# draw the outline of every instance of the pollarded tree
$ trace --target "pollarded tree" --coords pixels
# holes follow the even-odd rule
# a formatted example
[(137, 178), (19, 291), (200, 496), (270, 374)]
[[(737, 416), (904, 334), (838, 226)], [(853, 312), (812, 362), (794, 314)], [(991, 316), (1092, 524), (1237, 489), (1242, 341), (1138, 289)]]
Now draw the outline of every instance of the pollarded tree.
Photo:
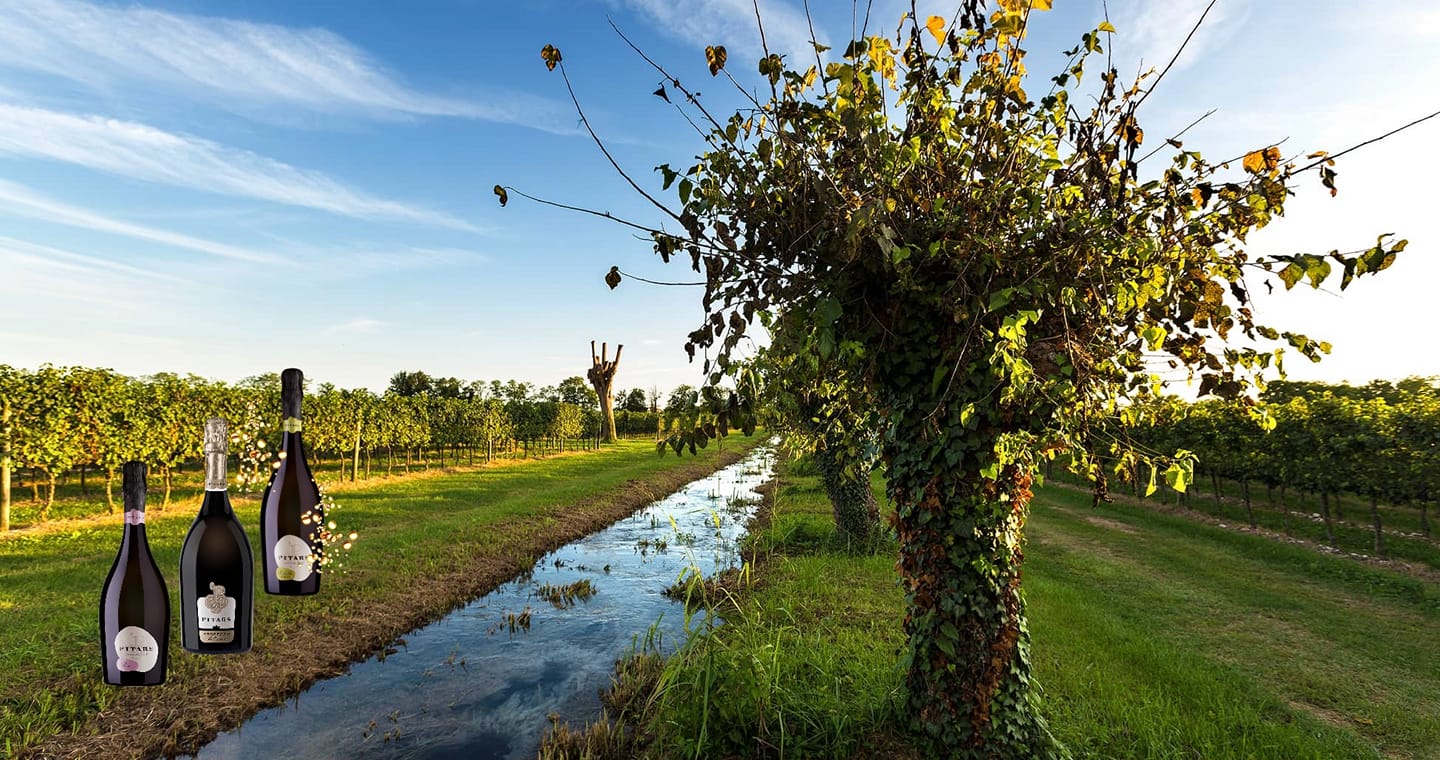
[(600, 354), (595, 354), (595, 344), (592, 340), (592, 366), (587, 372), (587, 377), (601, 407), (602, 421), (602, 435), (605, 442), (614, 443), (617, 439), (615, 424), (612, 392), (614, 379), (617, 372), (623, 345), (617, 343), (617, 350), (613, 360), (608, 360), (608, 345), (603, 343)]
[[(1280, 341), (1315, 359), (1329, 347), (1255, 322), (1244, 273), (1272, 273), (1288, 288), (1305, 279), (1318, 286), (1335, 270), (1346, 287), (1355, 276), (1386, 269), (1404, 244), (1384, 241), (1355, 254), (1264, 256), (1247, 251), (1246, 236), (1281, 214), (1298, 174), (1316, 168), (1328, 187), (1335, 176), (1323, 155), (1304, 167), (1286, 162), (1278, 147), (1264, 146), (1235, 162), (1213, 162), (1173, 141), (1168, 166), (1141, 174), (1143, 132), (1136, 113), (1160, 78), (1123, 84), (1114, 68), (1093, 77), (1094, 91), (1071, 93), (1113, 29), (1108, 23), (1084, 35), (1060, 74), (1027, 90), (1021, 45), (1032, 5), (1049, 7), (1049, 0), (1005, 0), (986, 24), (963, 12), (978, 30), (937, 17), (907, 20), (895, 38), (876, 36), (850, 42), (832, 61), (795, 69), (778, 55), (765, 54), (758, 70), (770, 83), (768, 98), (715, 120), (688, 87), (664, 73), (671, 101), (708, 127), (706, 152), (689, 169), (660, 166), (665, 186), (678, 191), (678, 210), (651, 198), (669, 222), (648, 228), (661, 259), (684, 258), (705, 277), (704, 324), (689, 336), (688, 352), (706, 351), (707, 369), (722, 370), (756, 313), (809, 304), (823, 319), (789, 324), (785, 342), (799, 351), (847, 363), (887, 420), (882, 455), (900, 543), (899, 567), (907, 597), (906, 712), (937, 757), (1034, 758), (1060, 753), (1035, 707), (1020, 570), (1034, 469), (1039, 458), (1067, 452), (1080, 470), (1097, 477), (1097, 499), (1105, 496), (1104, 472), (1094, 461), (1121, 457), (1126, 438), (1105, 435), (1129, 396), (1158, 382), (1151, 373), (1156, 353), (1199, 378), (1201, 395), (1243, 396), (1252, 376), (1277, 360), (1263, 341)], [(725, 71), (726, 51), (716, 46), (705, 51), (713, 76)], [(558, 49), (546, 46), (544, 63), (565, 72)], [(1160, 462), (1173, 482), (1185, 471), (1179, 463)], [(624, 278), (614, 267), (606, 279), (613, 288)], [(1242, 335), (1259, 348), (1226, 342)], [(517, 189), (496, 187), (502, 203)]]

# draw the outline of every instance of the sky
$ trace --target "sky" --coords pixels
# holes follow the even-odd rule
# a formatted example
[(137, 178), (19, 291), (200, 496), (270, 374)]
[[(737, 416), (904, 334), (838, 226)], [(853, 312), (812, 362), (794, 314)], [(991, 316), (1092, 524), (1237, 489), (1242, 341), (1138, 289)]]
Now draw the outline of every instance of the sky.
[[(562, 80), (541, 63), (543, 45), (559, 47), (586, 116), (619, 162), (649, 190), (660, 191), (656, 165), (689, 166), (702, 144), (674, 110), (651, 93), (661, 80), (609, 25), (613, 25), (718, 109), (736, 104), (734, 90), (705, 71), (704, 46), (725, 44), (736, 78), (753, 85), (761, 47), (751, 0), (432, 0), (422, 3), (229, 0), (6, 0), (0, 7), (0, 364), (101, 366), (134, 375), (173, 370), (229, 381), (298, 365), (313, 379), (378, 390), (400, 369), (482, 380), (515, 378), (545, 386), (588, 369), (590, 340), (626, 345), (616, 387), (672, 387), (702, 379), (682, 345), (701, 318), (699, 289), (626, 283), (611, 292), (602, 279), (611, 266), (655, 280), (691, 280), (687, 267), (662, 264), (647, 244), (612, 222), (512, 198), (503, 210), (490, 189), (497, 183), (550, 199), (658, 224), (658, 213), (630, 190), (583, 131)], [(1185, 145), (1217, 160), (1279, 142), (1287, 155), (1343, 149), (1440, 108), (1440, 3), (1358, 3), (1335, 0), (1221, 0), (1139, 117), (1151, 141), (1172, 134), (1213, 108), (1217, 112), (1184, 135)], [(1249, 241), (1255, 254), (1359, 249), (1389, 231), (1412, 241), (1392, 270), (1339, 291), (1293, 293), (1259, 302), (1260, 319), (1334, 343), (1333, 355), (1317, 366), (1292, 357), (1290, 378), (1354, 382), (1440, 373), (1431, 329), (1440, 273), (1440, 219), (1429, 174), (1440, 125), (1439, 118), (1340, 160), (1336, 199), (1308, 180), (1284, 217)], [(1195, 0), (1055, 0), (1055, 11), (1035, 15), (1027, 46), (1033, 77), (1048, 77), (1063, 50), (1107, 15), (1118, 31), (1109, 50), (1122, 73), (1165, 64), (1206, 4)], [(809, 54), (810, 25), (800, 0), (762, 0), (766, 44), (796, 61)], [(811, 0), (815, 35), (839, 49), (863, 23), (865, 4)], [(892, 33), (909, 2), (874, 0), (868, 28)], [(926, 0), (919, 12), (951, 15), (954, 5)]]

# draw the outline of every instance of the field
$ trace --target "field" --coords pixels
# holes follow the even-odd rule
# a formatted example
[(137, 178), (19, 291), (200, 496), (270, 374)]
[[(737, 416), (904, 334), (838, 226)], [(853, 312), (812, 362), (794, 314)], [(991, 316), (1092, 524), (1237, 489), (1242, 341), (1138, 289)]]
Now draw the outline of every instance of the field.
[[(1079, 757), (1150, 758), (1435, 758), (1440, 751), (1440, 585), (1280, 541), (1124, 503), (1092, 510), (1087, 493), (1053, 485), (1041, 491), (1033, 504), (1025, 573), (1035, 671), (1051, 730)], [(917, 756), (899, 736), (903, 598), (889, 553), (859, 557), (834, 547), (830, 507), (814, 477), (791, 473), (777, 491), (772, 521), (755, 540), (763, 558), (750, 586), (740, 585), (737, 604), (721, 604), (725, 624), (673, 662), (649, 727), (659, 739), (657, 755), (723, 756), (768, 747), (786, 756)]]
[[(240, 720), (260, 706), (280, 703), (313, 679), (341, 671), (350, 661), (370, 654), (402, 634), (528, 568), (545, 551), (593, 531), (749, 450), (759, 439), (734, 437), (693, 457), (656, 457), (652, 441), (623, 442), (600, 450), (550, 458), (445, 470), (336, 489), (341, 508), (334, 516), (344, 530), (361, 534), (341, 573), (328, 578), (318, 597), (280, 598), (257, 593), (255, 648), (238, 657), (202, 658), (182, 653), (173, 629), (169, 681), (157, 689), (123, 691), (101, 685), (95, 655), (95, 601), (119, 539), (119, 516), (65, 522), (0, 537), (0, 686), (0, 754), (27, 752), (59, 757), (120, 756), (181, 750)], [(152, 549), (174, 595), (179, 547), (198, 503), (186, 498), (146, 522)], [(235, 502), (242, 523), (255, 536), (258, 500)], [(139, 724), (125, 716), (147, 715)]]

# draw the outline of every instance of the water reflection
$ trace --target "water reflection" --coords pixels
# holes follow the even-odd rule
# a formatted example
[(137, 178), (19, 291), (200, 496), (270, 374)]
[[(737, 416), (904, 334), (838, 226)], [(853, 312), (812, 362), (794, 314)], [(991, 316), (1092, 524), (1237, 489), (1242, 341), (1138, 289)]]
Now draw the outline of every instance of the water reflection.
[[(652, 629), (671, 647), (683, 637), (682, 608), (661, 593), (691, 565), (708, 575), (738, 563), (737, 540), (760, 498), (754, 491), (769, 475), (768, 453), (755, 452), (745, 460), (694, 483), (622, 521), (541, 558), (531, 571), (421, 630), (408, 634), (395, 653), (354, 665), (348, 674), (317, 683), (287, 705), (262, 711), (237, 729), (221, 735), (197, 754), (203, 760), (247, 759), (257, 757), (320, 758), (532, 758), (551, 712), (578, 723), (599, 712), (598, 690), (608, 685), (615, 660)], [(594, 586), (594, 596), (561, 609), (535, 594), (542, 584), (561, 587), (585, 578)], [(528, 628), (515, 624), (528, 609)]]

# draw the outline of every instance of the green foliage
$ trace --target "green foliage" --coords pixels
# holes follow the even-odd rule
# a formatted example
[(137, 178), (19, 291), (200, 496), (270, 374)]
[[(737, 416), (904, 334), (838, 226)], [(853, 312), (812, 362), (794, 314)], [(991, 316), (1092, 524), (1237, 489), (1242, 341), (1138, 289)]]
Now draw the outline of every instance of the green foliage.
[[(1126, 86), (1112, 67), (1078, 90), (1085, 69), (1103, 59), (1108, 24), (1085, 34), (1039, 100), (1029, 97), (1022, 44), (1032, 8), (1047, 9), (1049, 0), (1002, 0), (987, 22), (968, 29), (906, 15), (894, 39), (877, 35), (851, 41), (838, 56), (802, 70), (767, 54), (757, 67), (771, 91), (733, 114), (717, 120), (677, 78), (664, 74), (708, 126), (706, 149), (690, 169), (657, 168), (677, 194), (678, 211), (650, 199), (678, 227), (648, 230), (663, 261), (682, 255), (705, 280), (703, 323), (688, 336), (687, 352), (703, 351), (712, 386), (719, 381), (757, 313), (776, 313), (774, 340), (853, 380), (886, 419), (882, 453), (896, 518), (908, 611), (907, 694), (915, 725), (934, 753), (957, 757), (1042, 757), (1061, 754), (1034, 707), (1020, 571), (1027, 506), (1038, 459), (1063, 453), (1106, 494), (1105, 460), (1161, 469), (1172, 487), (1185, 489), (1193, 469), (1188, 457), (1136, 450), (1129, 435), (1104, 436), (1129, 418), (1122, 410), (1164, 385), (1153, 371), (1162, 362), (1199, 380), (1200, 394), (1240, 399), (1291, 349), (1315, 361), (1330, 348), (1321, 341), (1256, 322), (1246, 272), (1293, 287), (1303, 279), (1316, 288), (1338, 273), (1342, 284), (1387, 268), (1406, 244), (1383, 236), (1365, 252), (1268, 256), (1247, 251), (1247, 236), (1279, 217), (1300, 173), (1319, 167), (1325, 186), (1334, 186), (1330, 157), (1297, 169), (1272, 145), (1250, 152), (1236, 168), (1169, 140), (1169, 166), (1141, 175), (1139, 107), (1157, 84), (1151, 73)], [(712, 76), (727, 65), (724, 49), (711, 46), (705, 56)], [(705, 439), (682, 429), (669, 443), (678, 452)], [(559, 51), (547, 45), (545, 64), (565, 74)], [(962, 19), (974, 20), (982, 4), (966, 2)], [(613, 267), (606, 283), (617, 286), (623, 276)]]
[[(104, 473), (111, 512), (114, 508), (112, 486), (121, 464), (129, 460), (147, 461), (158, 474), (154, 488), (164, 484), (165, 498), (152, 502), (152, 510), (168, 505), (174, 470), (201, 459), (203, 419), (219, 415), (230, 421), (230, 452), (239, 463), (231, 485), (240, 493), (257, 490), (268, 481), (279, 442), (279, 377), (274, 373), (248, 378), (232, 385), (168, 372), (135, 379), (104, 369), (44, 366), (29, 372), (0, 364), (0, 399), (12, 412), (6, 435), (11, 468), (32, 468), (44, 473), (45, 494), (37, 517), (47, 519), (57, 480), (77, 466), (95, 467)], [(601, 428), (593, 391), (577, 376), (561, 383), (555, 400), (540, 400), (529, 383), (513, 381), (485, 384), (431, 376), (423, 372), (396, 373), (383, 396), (364, 389), (342, 389), (323, 382), (308, 389), (304, 403), (306, 448), (318, 457), (335, 457), (352, 464), (357, 448), (362, 458), (385, 453), (388, 466), (393, 466), (395, 455), (431, 447), (457, 455), (462, 449), (508, 450), (514, 441), (546, 439), (557, 441), (597, 436)], [(657, 414), (642, 412), (621, 415), (625, 433), (651, 435), (657, 432)]]

